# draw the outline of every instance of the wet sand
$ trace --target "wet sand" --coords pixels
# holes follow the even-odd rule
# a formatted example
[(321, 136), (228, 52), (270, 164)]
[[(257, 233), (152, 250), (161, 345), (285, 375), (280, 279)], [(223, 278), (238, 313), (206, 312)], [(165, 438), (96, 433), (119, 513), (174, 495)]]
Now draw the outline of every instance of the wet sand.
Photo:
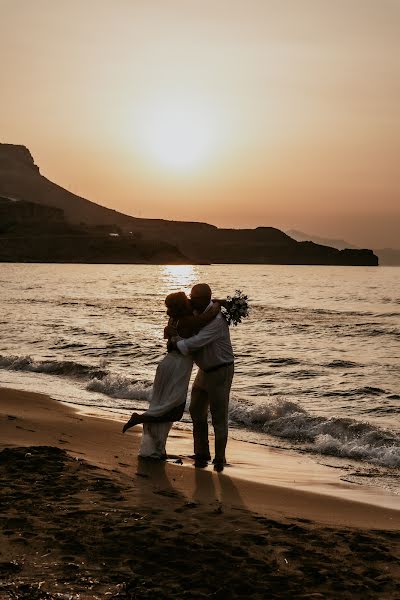
[(80, 412), (40, 394), (0, 389), (0, 469), (1, 473), (0, 572), (0, 598), (54, 598), (60, 593), (82, 598), (362, 598), (398, 598), (400, 594), (399, 539), (400, 511), (395, 509), (398, 497), (340, 482), (336, 470), (316, 465), (291, 453), (267, 450), (247, 443), (231, 442), (229, 448), (230, 466), (221, 474), (192, 468), (190, 434), (174, 429), (168, 447), (178, 455), (165, 464), (137, 460), (140, 426), (122, 436), (120, 421)]

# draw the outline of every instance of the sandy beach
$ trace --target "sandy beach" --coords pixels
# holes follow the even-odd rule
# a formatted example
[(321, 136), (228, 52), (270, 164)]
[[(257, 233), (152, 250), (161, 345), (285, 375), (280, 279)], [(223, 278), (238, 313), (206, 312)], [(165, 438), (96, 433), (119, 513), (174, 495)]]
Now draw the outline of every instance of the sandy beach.
[(0, 561), (0, 598), (260, 598), (398, 598), (400, 594), (399, 540), (400, 516), (398, 497), (372, 488), (341, 482), (336, 471), (293, 453), (273, 450), (242, 442), (229, 442), (229, 465), (222, 474), (193, 468), (191, 459), (191, 433), (173, 429), (168, 449), (172, 454), (166, 464), (137, 460), (140, 426), (123, 436), (119, 419), (75, 410), (44, 395), (2, 388), (0, 392), (1, 548)]

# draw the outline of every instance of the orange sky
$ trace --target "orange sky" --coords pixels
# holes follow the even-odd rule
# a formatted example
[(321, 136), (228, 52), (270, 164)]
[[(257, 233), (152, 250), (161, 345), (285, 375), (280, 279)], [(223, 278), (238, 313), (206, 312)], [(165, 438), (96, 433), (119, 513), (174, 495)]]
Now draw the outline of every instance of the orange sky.
[(400, 4), (399, 0), (165, 0), (0, 0), (0, 141), (28, 145), (44, 175), (76, 193), (104, 205), (136, 216), (207, 221), (218, 225), (236, 227), (270, 225), (284, 229), (295, 228), (318, 235), (344, 238), (353, 243), (369, 247), (400, 246)]

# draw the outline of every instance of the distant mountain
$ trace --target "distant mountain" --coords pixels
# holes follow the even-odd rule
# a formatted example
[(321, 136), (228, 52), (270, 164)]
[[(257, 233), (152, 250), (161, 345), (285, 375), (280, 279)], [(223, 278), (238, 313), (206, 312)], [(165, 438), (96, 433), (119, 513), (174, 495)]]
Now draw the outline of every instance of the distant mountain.
[(304, 232), (292, 229), (286, 232), (288, 235), (297, 241), (311, 241), (315, 243), (324, 245), (339, 249), (340, 250), (347, 248), (354, 249), (358, 247), (344, 240), (325, 238), (312, 234), (304, 233)]
[(138, 235), (125, 235), (116, 227), (93, 226), (72, 224), (66, 221), (62, 209), (10, 198), (0, 197), (0, 262), (62, 262), (85, 263), (114, 263), (175, 264), (187, 264), (191, 262), (174, 246), (164, 241), (143, 239)]
[[(159, 253), (147, 259), (151, 261), (161, 260), (164, 251), (169, 256), (173, 253), (176, 260), (184, 262), (219, 263), (317, 264), (324, 265), (378, 265), (378, 260), (371, 250), (346, 249), (342, 250), (308, 241), (298, 242), (284, 232), (272, 227), (259, 227), (255, 229), (221, 229), (205, 223), (169, 221), (160, 219), (139, 219), (101, 206), (71, 193), (42, 176), (28, 149), (23, 146), (0, 144), (0, 196), (9, 201), (8, 208), (3, 208), (3, 220), (13, 200), (59, 209), (63, 224), (56, 224), (48, 212), (47, 233), (42, 230), (39, 223), (33, 224), (28, 235), (29, 225), (19, 217), (20, 245), (24, 236), (36, 237), (35, 244), (44, 243), (44, 237), (52, 235), (52, 244), (56, 243), (55, 238), (62, 235), (79, 237), (81, 245), (66, 251), (73, 262), (109, 262), (105, 259), (110, 255), (110, 262), (141, 262), (136, 249), (131, 248), (132, 240), (153, 248), (159, 247)], [(37, 260), (33, 242), (27, 245), (20, 255), (17, 251), (16, 235), (1, 231), (0, 221), (0, 235), (4, 240), (13, 237), (15, 251), (16, 260), (29, 260), (29, 247), (32, 253), (32, 260)], [(101, 250), (96, 244), (88, 250), (89, 239), (103, 239)], [(108, 254), (120, 244), (121, 253)], [(69, 236), (66, 245), (75, 244)], [(53, 254), (50, 250), (47, 254), (50, 263)], [(12, 259), (13, 251), (9, 250), (8, 256)], [(116, 246), (109, 246), (117, 240)], [(167, 244), (162, 250), (160, 244)], [(74, 233), (69, 229), (74, 226)], [(118, 232), (117, 236), (109, 235)]]
[[(346, 241), (338, 239), (323, 238), (313, 234), (309, 234), (293, 229), (285, 232), (291, 237), (297, 241), (311, 241), (315, 243), (330, 246), (342, 250), (346, 248), (357, 249), (357, 246), (353, 245)], [(373, 249), (373, 252), (378, 256), (380, 265), (385, 266), (400, 266), (400, 249), (386, 248), (382, 249)]]

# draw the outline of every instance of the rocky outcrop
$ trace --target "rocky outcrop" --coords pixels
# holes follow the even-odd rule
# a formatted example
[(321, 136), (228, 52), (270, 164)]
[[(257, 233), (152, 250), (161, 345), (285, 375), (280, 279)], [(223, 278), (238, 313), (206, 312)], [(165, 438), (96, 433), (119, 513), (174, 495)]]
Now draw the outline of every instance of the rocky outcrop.
[(12, 237), (0, 236), (0, 262), (68, 263), (125, 264), (187, 264), (191, 262), (175, 247), (164, 242), (139, 241), (127, 237), (117, 238), (89, 235), (84, 236), (68, 235), (54, 235), (44, 234), (40, 236), (34, 235), (26, 235), (22, 237)]
[(22, 145), (4, 144), (0, 144), (0, 173), (3, 171), (17, 171), (18, 173), (27, 172), (32, 172), (37, 175), (39, 172), (39, 167), (34, 162), (34, 160), (28, 148)]
[(171, 264), (187, 264), (191, 262), (173, 245), (163, 241), (144, 239), (136, 235), (119, 233), (114, 229), (73, 224), (67, 222), (61, 209), (8, 198), (0, 197), (0, 262), (72, 262), (76, 263)]
[[(359, 250), (360, 248), (346, 241), (337, 239), (323, 238), (312, 234), (308, 234), (297, 230), (290, 230), (285, 233), (297, 241), (311, 241), (317, 244), (333, 247), (339, 250), (348, 249), (352, 249)], [(380, 266), (400, 266), (400, 249), (392, 248), (375, 249), (371, 250), (378, 258)], [(365, 249), (362, 253), (366, 253)]]
[[(36, 204), (61, 210), (65, 219), (65, 227), (80, 227), (80, 236), (84, 228), (102, 227), (103, 243), (85, 253), (81, 247), (85, 260), (104, 262), (104, 258), (96, 260), (95, 252), (111, 252), (110, 239), (106, 243), (103, 238), (113, 231), (120, 232), (121, 256), (126, 252), (133, 252), (132, 257), (137, 255), (133, 251), (132, 240), (148, 243), (149, 247), (156, 248), (158, 244), (165, 244), (163, 252), (159, 249), (151, 260), (156, 260), (165, 250), (173, 263), (177, 261), (199, 263), (248, 263), (354, 265), (378, 265), (378, 258), (369, 250), (341, 250), (310, 242), (298, 242), (278, 229), (270, 227), (261, 227), (254, 229), (221, 229), (205, 223), (168, 221), (160, 219), (142, 219), (129, 216), (96, 204), (69, 192), (41, 175), (28, 149), (22, 146), (0, 144), (0, 196)], [(57, 229), (55, 222), (51, 226)], [(95, 234), (87, 232), (89, 237)]]
[(11, 198), (0, 196), (0, 234), (28, 227), (30, 230), (32, 227), (39, 228), (43, 226), (49, 227), (50, 223), (53, 227), (61, 223), (65, 226), (64, 212), (60, 209), (42, 205), (35, 203), (22, 201)]

